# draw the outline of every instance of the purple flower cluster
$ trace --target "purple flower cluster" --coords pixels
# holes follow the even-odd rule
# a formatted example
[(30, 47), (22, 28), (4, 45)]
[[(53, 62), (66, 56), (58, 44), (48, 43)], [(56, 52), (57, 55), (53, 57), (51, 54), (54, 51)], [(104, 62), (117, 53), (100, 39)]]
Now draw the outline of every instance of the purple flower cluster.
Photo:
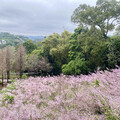
[(31, 77), (27, 79), (23, 80), (19, 80), (14, 83), (9, 85), (1, 91), (0, 96), (0, 120), (96, 120), (94, 119), (102, 120), (111, 118), (119, 119), (120, 111), (120, 67), (119, 69), (115, 69), (111, 72), (107, 71), (99, 71), (90, 75), (82, 75), (74, 77), (75, 76), (65, 76), (63, 75), (51, 77), (39, 77), (35, 78)]

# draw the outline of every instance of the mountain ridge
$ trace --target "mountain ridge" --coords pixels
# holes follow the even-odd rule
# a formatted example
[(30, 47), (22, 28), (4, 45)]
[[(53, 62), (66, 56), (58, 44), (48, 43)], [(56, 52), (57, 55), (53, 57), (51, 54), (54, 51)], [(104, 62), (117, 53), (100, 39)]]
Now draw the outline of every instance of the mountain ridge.
[(35, 42), (38, 41), (42, 41), (43, 40), (45, 36), (40, 35), (42, 36), (32, 36), (18, 35), (12, 34), (8, 32), (0, 32), (0, 47), (4, 47), (8, 45), (13, 46), (17, 46), (17, 45), (26, 41), (30, 39), (34, 42), (35, 40)]

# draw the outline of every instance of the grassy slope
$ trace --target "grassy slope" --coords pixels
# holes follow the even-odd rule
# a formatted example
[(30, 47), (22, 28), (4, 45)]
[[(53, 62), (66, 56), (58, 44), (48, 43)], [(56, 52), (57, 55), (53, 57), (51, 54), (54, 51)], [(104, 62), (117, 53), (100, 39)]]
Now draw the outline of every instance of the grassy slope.
[(96, 120), (102, 120), (106, 119), (111, 120), (119, 120), (120, 110), (120, 69), (116, 69), (112, 71), (114, 72), (107, 72), (109, 71), (102, 72), (98, 72), (94, 74), (87, 76), (83, 75), (75, 77), (73, 76), (66, 76), (62, 75), (58, 77), (33, 78), (31, 77), (25, 80), (23, 80), (15, 82), (2, 90), (0, 96), (0, 120)]

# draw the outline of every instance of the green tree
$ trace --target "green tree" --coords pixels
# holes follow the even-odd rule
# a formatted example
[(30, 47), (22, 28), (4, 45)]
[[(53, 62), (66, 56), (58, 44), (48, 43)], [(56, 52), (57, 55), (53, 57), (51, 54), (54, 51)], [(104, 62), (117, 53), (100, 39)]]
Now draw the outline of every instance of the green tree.
[(68, 61), (69, 44), (70, 36), (71, 38), (71, 33), (67, 32), (69, 31), (64, 30), (64, 33), (63, 31), (61, 35), (60, 35), (56, 33), (53, 33), (55, 34), (49, 36), (43, 40), (41, 48), (41, 53), (43, 57), (47, 57), (49, 61), (52, 65), (53, 66), (53, 70), (50, 72), (53, 72), (53, 74), (57, 74), (61, 73), (62, 70), (61, 69), (62, 65), (67, 63)]
[(81, 27), (79, 27), (75, 29), (74, 32), (71, 37), (69, 41), (69, 60), (74, 60), (78, 55), (81, 51), (82, 50), (81, 47), (81, 43), (78, 39), (78, 37), (81, 35), (83, 35), (89, 30)]
[(112, 68), (116, 66), (114, 65), (119, 65), (120, 67), (120, 36), (115, 36), (111, 37), (111, 38), (107, 45), (108, 47), (108, 55), (107, 53), (108, 58), (108, 62), (109, 68)]
[(119, 21), (120, 19), (120, 2), (116, 0), (97, 0), (96, 5), (97, 6), (91, 6), (84, 4), (80, 5), (77, 9), (76, 8), (71, 18), (72, 22), (76, 23), (77, 24), (82, 27), (85, 26), (89, 27), (89, 28), (93, 27), (99, 29), (101, 32), (103, 37), (106, 38), (108, 37), (108, 32), (114, 30), (116, 28), (116, 24), (119, 25), (120, 25)]
[(90, 71), (88, 67), (89, 65), (90, 64), (86, 61), (85, 60), (84, 58), (81, 59), (77, 57), (75, 60), (71, 60), (69, 63), (62, 66), (62, 70), (63, 74), (69, 75), (73, 74), (74, 75), (84, 74), (88, 74), (88, 71)]
[(28, 40), (24, 42), (23, 45), (25, 47), (27, 54), (29, 54), (34, 50), (37, 48), (36, 44), (33, 43), (32, 40)]
[[(100, 69), (105, 69), (108, 65), (106, 61), (107, 61), (107, 54), (106, 39), (102, 37), (101, 31), (93, 27), (91, 27), (91, 29), (84, 28), (78, 27), (80, 28), (75, 29), (75, 33), (72, 35), (69, 46), (69, 60), (70, 60), (68, 64), (63, 66), (62, 69), (63, 73), (67, 72), (67, 69), (70, 75), (70, 73), (73, 74), (89, 74), (87, 73), (92, 72), (97, 69), (98, 66), (102, 68)], [(77, 66), (77, 67), (74, 66), (78, 65)], [(74, 67), (74, 71), (73, 69)], [(76, 68), (78, 69), (75, 69)]]
[(107, 43), (112, 40), (111, 39), (108, 35), (109, 32), (115, 30), (116, 28), (116, 23), (119, 27), (120, 23), (119, 21), (120, 19), (120, 2), (119, 2), (115, 0), (99, 0), (96, 2), (96, 6), (91, 6), (84, 4), (80, 5), (77, 9), (76, 8), (71, 18), (72, 22), (78, 25), (79, 26), (75, 31), (70, 40), (69, 51), (69, 63), (65, 65), (63, 65), (62, 69), (63, 73), (76, 74), (85, 74), (89, 72), (91, 72), (97, 69), (97, 67), (100, 67), (102, 69), (106, 69), (107, 66), (108, 68), (108, 50)]
[(54, 61), (59, 68), (61, 73), (61, 69), (62, 65), (68, 63), (68, 58), (69, 46), (69, 42), (71, 35), (72, 34), (65, 30), (64, 31), (64, 32), (62, 32), (61, 36), (58, 40), (58, 45), (57, 43), (56, 47), (50, 49), (50, 54), (54, 60)]
[(40, 47), (40, 49), (34, 49), (36, 50), (32, 51), (31, 55), (32, 54), (38, 55), (37, 56), (40, 60), (44, 55), (43, 51)]
[(48, 37), (43, 40), (41, 49), (42, 49), (43, 54), (44, 52), (44, 57), (48, 57), (49, 60), (50, 58), (50, 49), (55, 48), (57, 47), (55, 46), (57, 46), (59, 42), (60, 36), (58, 33), (54, 33), (53, 35), (49, 35)]

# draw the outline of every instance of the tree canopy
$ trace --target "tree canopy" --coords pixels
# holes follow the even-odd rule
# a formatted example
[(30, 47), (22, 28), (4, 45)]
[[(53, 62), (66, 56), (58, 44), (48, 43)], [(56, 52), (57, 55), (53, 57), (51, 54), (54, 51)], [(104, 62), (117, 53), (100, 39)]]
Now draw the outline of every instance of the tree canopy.
[(108, 36), (108, 32), (114, 30), (115, 30), (116, 27), (120, 25), (120, 2), (116, 0), (99, 0), (96, 2), (96, 6), (90, 6), (85, 4), (81, 4), (78, 8), (76, 8), (71, 18), (72, 22), (77, 24), (82, 27), (86, 27), (91, 28), (91, 27), (96, 28), (100, 30), (104, 38), (106, 38)]

